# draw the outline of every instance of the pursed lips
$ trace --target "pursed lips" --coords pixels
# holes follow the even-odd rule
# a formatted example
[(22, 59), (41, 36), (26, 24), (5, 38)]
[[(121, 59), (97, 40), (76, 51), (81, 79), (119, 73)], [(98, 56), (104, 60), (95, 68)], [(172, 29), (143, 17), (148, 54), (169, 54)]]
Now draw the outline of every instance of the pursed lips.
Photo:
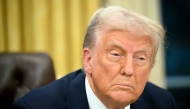
[(134, 89), (132, 86), (132, 85), (124, 83), (120, 83), (115, 85), (121, 88), (127, 89), (131, 88)]

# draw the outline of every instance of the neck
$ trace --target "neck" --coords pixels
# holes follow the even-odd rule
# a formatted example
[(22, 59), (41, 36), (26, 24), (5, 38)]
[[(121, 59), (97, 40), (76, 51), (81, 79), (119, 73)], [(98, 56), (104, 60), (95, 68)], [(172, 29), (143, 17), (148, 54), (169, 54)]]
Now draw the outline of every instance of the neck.
[[(108, 109), (124, 109), (127, 105), (125, 103), (121, 103), (113, 101), (108, 99), (103, 99), (105, 100), (101, 100)], [(105, 101), (107, 102), (104, 102)], [(129, 105), (129, 104), (128, 103), (128, 105)]]

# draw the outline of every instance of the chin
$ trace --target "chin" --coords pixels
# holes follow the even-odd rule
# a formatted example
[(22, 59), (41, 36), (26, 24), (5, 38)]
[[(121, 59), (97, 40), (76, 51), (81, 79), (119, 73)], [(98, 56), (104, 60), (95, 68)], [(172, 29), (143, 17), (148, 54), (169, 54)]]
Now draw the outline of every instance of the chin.
[(138, 97), (134, 95), (136, 95), (137, 94), (126, 93), (126, 91), (124, 92), (120, 91), (122, 92), (115, 92), (117, 93), (113, 94), (112, 99), (119, 104), (123, 104), (127, 105), (131, 104), (136, 101)]

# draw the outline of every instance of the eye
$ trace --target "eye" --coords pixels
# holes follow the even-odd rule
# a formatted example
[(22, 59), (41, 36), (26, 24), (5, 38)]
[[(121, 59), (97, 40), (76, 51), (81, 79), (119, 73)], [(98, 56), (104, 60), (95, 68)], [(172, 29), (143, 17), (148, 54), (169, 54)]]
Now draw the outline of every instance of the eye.
[(110, 53), (111, 55), (116, 56), (121, 56), (119, 54), (115, 53)]
[(145, 60), (145, 58), (141, 57), (137, 59), (141, 60)]
[(144, 55), (140, 56), (138, 56), (134, 59), (136, 59), (136, 63), (138, 66), (142, 66), (146, 65), (148, 61), (147, 62), (147, 57)]
[(142, 61), (146, 60), (146, 57), (137, 57), (136, 59), (140, 61)]
[(111, 55), (117, 57), (122, 55), (116, 50), (112, 50), (108, 53)]
[(121, 53), (116, 50), (112, 50), (108, 52), (107, 55), (107, 59), (113, 62), (116, 62), (120, 61), (122, 56)]

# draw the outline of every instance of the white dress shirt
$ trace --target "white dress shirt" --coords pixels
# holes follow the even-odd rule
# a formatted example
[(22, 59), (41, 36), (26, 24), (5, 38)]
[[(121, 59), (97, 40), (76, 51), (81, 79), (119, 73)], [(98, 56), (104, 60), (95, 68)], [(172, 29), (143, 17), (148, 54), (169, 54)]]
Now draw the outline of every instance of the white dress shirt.
[[(93, 92), (89, 84), (87, 77), (85, 79), (85, 85), (87, 96), (87, 98), (90, 109), (107, 109), (107, 108), (96, 96)], [(130, 105), (129, 105), (124, 108), (125, 109), (130, 109)]]

